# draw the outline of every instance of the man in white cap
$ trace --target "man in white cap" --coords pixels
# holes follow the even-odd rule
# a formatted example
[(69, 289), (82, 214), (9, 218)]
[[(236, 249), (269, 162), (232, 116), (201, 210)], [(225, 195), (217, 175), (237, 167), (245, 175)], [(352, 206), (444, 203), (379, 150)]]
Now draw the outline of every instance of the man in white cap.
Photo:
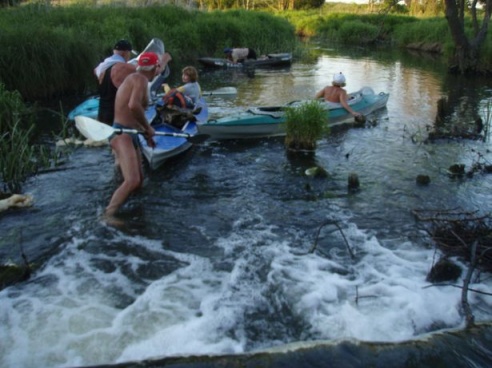
[(348, 95), (345, 89), (343, 88), (346, 84), (346, 80), (344, 75), (340, 72), (333, 76), (332, 86), (327, 86), (315, 94), (316, 99), (323, 97), (327, 101), (336, 103), (340, 103), (350, 114), (356, 118), (363, 116), (361, 114), (354, 111), (349, 105), (347, 101), (348, 99)]
[[(150, 147), (156, 146), (153, 138), (155, 131), (146, 119), (145, 113), (148, 103), (148, 82), (160, 73), (170, 59), (168, 54), (161, 62), (158, 55), (152, 52), (147, 52), (139, 55), (136, 72), (127, 76), (117, 91), (115, 101), (115, 119), (112, 127), (121, 128), (136, 129), (143, 133)], [(124, 203), (131, 193), (141, 187), (143, 179), (142, 157), (137, 134), (122, 134), (112, 137), (110, 144), (115, 153), (115, 161), (119, 164), (123, 178), (123, 182), (114, 193), (109, 204), (105, 209), (104, 218), (108, 223), (117, 225), (118, 221), (114, 216), (117, 211)]]

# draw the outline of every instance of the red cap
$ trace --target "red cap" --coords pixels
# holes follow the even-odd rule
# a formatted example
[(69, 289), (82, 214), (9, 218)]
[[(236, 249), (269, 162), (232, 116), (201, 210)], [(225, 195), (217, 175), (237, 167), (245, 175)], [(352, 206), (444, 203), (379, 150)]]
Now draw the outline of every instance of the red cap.
[(159, 64), (159, 58), (156, 53), (150, 52), (146, 52), (142, 54), (141, 54), (138, 59), (138, 65), (141, 66), (151, 66)]

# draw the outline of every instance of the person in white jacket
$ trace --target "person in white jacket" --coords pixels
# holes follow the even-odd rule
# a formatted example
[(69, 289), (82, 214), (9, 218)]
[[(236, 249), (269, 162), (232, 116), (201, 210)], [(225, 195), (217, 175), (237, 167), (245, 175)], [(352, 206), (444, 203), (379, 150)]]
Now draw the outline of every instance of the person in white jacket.
[(227, 59), (228, 59), (234, 63), (244, 62), (245, 60), (252, 59), (256, 60), (257, 59), (257, 55), (255, 51), (253, 49), (249, 48), (226, 48), (225, 47), (224, 52), (226, 55)]

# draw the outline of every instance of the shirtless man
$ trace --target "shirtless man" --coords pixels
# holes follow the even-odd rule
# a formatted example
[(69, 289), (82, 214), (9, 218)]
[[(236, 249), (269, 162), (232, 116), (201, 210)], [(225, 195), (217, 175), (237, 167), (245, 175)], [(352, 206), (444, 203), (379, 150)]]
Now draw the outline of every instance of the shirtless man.
[(348, 96), (346, 90), (342, 89), (346, 84), (346, 80), (344, 75), (341, 72), (334, 75), (332, 83), (332, 86), (327, 86), (315, 94), (316, 99), (323, 97), (327, 101), (336, 103), (340, 103), (350, 114), (356, 118), (363, 117), (360, 113), (355, 112), (349, 105), (347, 101)]
[[(155, 143), (153, 139), (155, 132), (148, 122), (145, 116), (145, 110), (148, 104), (148, 84), (167, 64), (171, 59), (170, 54), (164, 54), (161, 62), (157, 54), (149, 52), (139, 56), (136, 72), (126, 78), (118, 89), (115, 101), (115, 120), (112, 127), (136, 129), (143, 132), (149, 146), (154, 147)], [(137, 135), (123, 134), (112, 137), (110, 144), (115, 153), (115, 161), (119, 163), (123, 178), (123, 182), (114, 193), (109, 204), (106, 208), (103, 218), (110, 223), (117, 224), (118, 222), (114, 217), (116, 212), (124, 203), (132, 192), (140, 188), (143, 182), (142, 156)]]
[(128, 63), (133, 53), (131, 44), (126, 40), (120, 40), (115, 45), (113, 49), (113, 55), (107, 58), (103, 61), (94, 69), (94, 73), (98, 79), (100, 99), (99, 103), (98, 120), (109, 125), (113, 125), (114, 115), (114, 103), (117, 90), (123, 81), (129, 74), (134, 73), (136, 69), (135, 65)]

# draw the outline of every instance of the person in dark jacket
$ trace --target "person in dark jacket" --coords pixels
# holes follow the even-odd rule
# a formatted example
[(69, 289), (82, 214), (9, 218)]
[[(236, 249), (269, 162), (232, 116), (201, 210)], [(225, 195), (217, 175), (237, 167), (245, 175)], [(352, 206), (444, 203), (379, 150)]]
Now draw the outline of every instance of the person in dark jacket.
[(115, 45), (113, 49), (113, 54), (100, 63), (94, 70), (94, 72), (98, 80), (100, 100), (99, 103), (98, 120), (109, 125), (113, 125), (114, 115), (114, 103), (117, 89), (128, 75), (136, 71), (136, 66), (127, 62), (129, 61), (133, 53), (132, 46), (128, 40), (120, 40)]

